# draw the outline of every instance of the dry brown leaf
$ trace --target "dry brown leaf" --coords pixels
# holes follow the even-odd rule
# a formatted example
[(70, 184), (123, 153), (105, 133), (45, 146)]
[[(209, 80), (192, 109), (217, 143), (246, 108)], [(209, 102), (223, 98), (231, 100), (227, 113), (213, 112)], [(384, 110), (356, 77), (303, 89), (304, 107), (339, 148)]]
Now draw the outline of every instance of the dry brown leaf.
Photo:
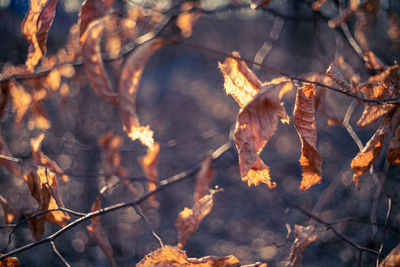
[(167, 245), (152, 252), (145, 256), (136, 266), (139, 267), (240, 267), (240, 262), (236, 257), (232, 255), (224, 257), (208, 256), (200, 258), (187, 258), (186, 252), (176, 247), (169, 246)]
[(250, 4), (250, 6), (253, 10), (254, 9), (261, 7), (264, 7), (268, 5), (269, 5), (269, 3), (273, 0), (249, 0)]
[(95, 20), (104, 16), (108, 8), (113, 4), (114, 0), (84, 0), (86, 1), (82, 4), (81, 9), (79, 15), (80, 35), (81, 39), (80, 40), (82, 44), (85, 40), (85, 36), (84, 35), (91, 22)]
[(213, 197), (215, 193), (222, 191), (222, 189), (217, 189), (213, 190), (210, 190), (210, 193), (204, 196), (196, 202), (194, 204), (192, 209), (185, 207), (183, 211), (180, 212), (176, 221), (175, 225), (178, 229), (178, 241), (179, 239), (178, 247), (183, 248), (190, 237), (190, 236), (194, 234), (198, 228), (202, 220), (210, 213), (213, 206)]
[(400, 108), (398, 108), (393, 116), (392, 122), (394, 123), (394, 133), (390, 141), (388, 152), (387, 159), (390, 164), (396, 165), (400, 165)]
[(308, 246), (310, 244), (316, 241), (318, 237), (315, 233), (315, 228), (311, 225), (310, 225), (306, 227), (299, 225), (295, 225), (294, 230), (295, 239), (293, 245), (292, 245), (290, 254), (287, 264), (286, 262), (286, 267), (293, 267), (297, 265), (299, 263), (300, 257), (302, 253)]
[(15, 159), (14, 159), (9, 151), (7, 146), (3, 140), (1, 136), (0, 137), (0, 154), (4, 157), (0, 157), (0, 165), (4, 166), (6, 168), (12, 173), (16, 176), (19, 177), (21, 174), (21, 170), (20, 166), (16, 163)]
[(105, 70), (101, 54), (100, 47), (100, 43), (102, 35), (106, 26), (110, 19), (110, 17), (106, 17), (99, 19), (92, 22), (87, 29), (86, 38), (84, 42), (82, 50), (83, 52), (83, 60), (85, 71), (87, 75), (89, 81), (94, 90), (104, 99), (109, 102), (114, 104), (118, 103), (118, 95), (114, 91), (113, 87)]
[(10, 93), (12, 97), (12, 101), (14, 108), (16, 111), (15, 122), (20, 124), (23, 118), (30, 106), (32, 102), (32, 98), (30, 94), (26, 92), (23, 86), (14, 80), (10, 80), (9, 85)]
[[(32, 236), (33, 240), (37, 241), (41, 239), (42, 239), (43, 236), (45, 232), (45, 227), (46, 219), (44, 215), (40, 215), (33, 218), (28, 221)], [(28, 212), (24, 212), (24, 216), (28, 218), (29, 217), (33, 216), (36, 212), (37, 211), (26, 211)]]
[(226, 93), (231, 95), (241, 107), (245, 106), (249, 102), (252, 100), (262, 86), (261, 82), (256, 76), (247, 66), (245, 62), (236, 58), (240, 58), (239, 52), (232, 52), (232, 57), (227, 58), (223, 64), (218, 62), (219, 67), (224, 77), (224, 88)]
[(385, 136), (389, 130), (390, 126), (391, 118), (392, 116), (389, 114), (387, 114), (381, 123), (379, 127), (375, 133), (364, 147), (356, 156), (351, 163), (351, 167), (354, 173), (353, 177), (353, 181), (358, 189), (359, 185), (359, 180), (362, 175), (369, 170), (372, 164), (379, 155), (380, 151), (381, 151)]
[(3, 211), (3, 215), (4, 223), (6, 224), (10, 224), (17, 216), (17, 215), (13, 210), (8, 202), (4, 197), (0, 195), (0, 204), (2, 207)]
[(111, 129), (104, 135), (99, 138), (99, 143), (103, 150), (103, 164), (102, 164), (104, 171), (104, 175), (107, 183), (112, 176), (123, 177), (127, 175), (127, 170), (121, 166), (121, 161), (120, 148), (123, 143), (123, 139), (121, 136), (115, 135)]
[[(113, 249), (105, 232), (101, 225), (100, 218), (100, 216), (96, 216), (91, 218), (91, 224), (87, 226), (87, 229), (92, 238), (95, 240), (98, 245), (102, 250), (113, 267), (117, 266), (114, 259), (113, 254)], [(102, 195), (98, 196), (95, 202), (92, 206), (91, 212), (95, 212), (101, 208), (101, 202), (100, 198), (101, 196)]]
[(312, 5), (312, 9), (315, 11), (319, 11), (324, 4), (325, 4), (327, 0), (316, 0)]
[(314, 85), (312, 84), (304, 84), (304, 86), (298, 88), (293, 115), (294, 124), (301, 141), (302, 147), (302, 154), (299, 161), (302, 167), (302, 180), (299, 188), (304, 191), (316, 184), (321, 183), (321, 175), (322, 159), (317, 149), (317, 135), (315, 117), (314, 101), (313, 100), (315, 94)]
[(182, 4), (180, 9), (183, 11), (179, 15), (176, 20), (176, 24), (181, 31), (182, 37), (187, 38), (191, 36), (193, 27), (196, 22), (201, 16), (201, 12), (189, 11), (194, 8), (194, 3), (192, 2), (186, 2)]
[(380, 264), (379, 267), (400, 267), (400, 244), (399, 244), (394, 248), (392, 250)]
[(249, 186), (253, 185), (257, 186), (261, 183), (266, 183), (270, 189), (276, 187), (276, 182), (271, 182), (271, 178), (269, 174), (269, 167), (258, 157), (269, 140), (274, 134), (276, 130), (279, 116), (282, 122), (289, 123), (289, 118), (284, 108), (281, 104), (279, 98), (279, 91), (288, 81), (279, 83), (265, 84), (259, 94), (245, 106), (240, 110), (237, 118), (234, 136), (235, 136), (235, 142), (239, 156), (239, 164), (242, 180), (247, 181)]
[(31, 72), (33, 72), (35, 67), (46, 51), (46, 46), (48, 31), (51, 25), (55, 15), (55, 10), (58, 0), (31, 0), (29, 10), (21, 25), (21, 31), (29, 43), (29, 47), (28, 54), (26, 62), (27, 69)]
[[(20, 265), (18, 258), (14, 257), (8, 257), (0, 261), (0, 267), (19, 267)], [(1, 257), (3, 255), (1, 254), (0, 254)]]
[[(367, 83), (361, 84), (358, 89), (363, 92), (365, 98), (370, 99), (384, 99), (396, 96), (398, 92), (398, 88), (400, 84), (400, 70), (399, 65), (395, 65), (389, 67), (383, 72), (377, 75), (370, 77)], [(377, 105), (365, 104), (364, 110), (360, 118), (357, 123), (358, 127), (363, 127), (375, 121), (382, 116), (394, 109), (395, 105), (391, 104), (383, 105)]]
[(45, 137), (45, 133), (42, 133), (36, 137), (31, 139), (32, 155), (33, 161), (38, 165), (47, 168), (51, 171), (55, 173), (60, 178), (64, 181), (66, 182), (70, 179), (68, 177), (58, 165), (57, 163), (46, 156), (41, 150), (42, 141), (43, 141)]
[(160, 39), (152, 39), (152, 40), (136, 48), (128, 58), (124, 64), (121, 74), (119, 84), (119, 102), (120, 116), (124, 126), (124, 129), (133, 141), (139, 139), (143, 145), (145, 145), (150, 148), (154, 145), (153, 133), (148, 126), (141, 126), (136, 112), (136, 96), (141, 76), (144, 68), (148, 60), (152, 54), (162, 47), (164, 41)]
[(212, 184), (215, 172), (215, 171), (211, 166), (213, 159), (209, 156), (204, 159), (201, 164), (200, 169), (197, 174), (196, 179), (195, 189), (193, 202), (195, 203), (209, 192), (210, 189)]
[[(160, 148), (159, 144), (155, 142), (153, 146), (147, 148), (147, 153), (144, 157), (140, 159), (140, 164), (145, 174), (147, 179), (149, 180), (147, 184), (147, 192), (150, 192), (156, 189), (159, 181), (158, 176), (157, 164)], [(154, 194), (149, 197), (150, 202), (153, 206), (158, 207), (159, 205), (155, 198), (157, 196)]]

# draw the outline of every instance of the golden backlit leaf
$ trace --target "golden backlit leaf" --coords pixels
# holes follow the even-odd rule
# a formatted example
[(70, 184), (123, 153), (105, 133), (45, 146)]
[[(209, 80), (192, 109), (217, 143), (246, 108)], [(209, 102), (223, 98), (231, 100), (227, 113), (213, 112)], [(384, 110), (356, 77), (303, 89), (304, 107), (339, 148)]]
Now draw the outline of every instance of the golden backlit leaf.
[(398, 108), (393, 116), (392, 122), (394, 123), (394, 133), (390, 141), (388, 152), (387, 159), (390, 164), (396, 165), (400, 165), (400, 108)]
[(120, 116), (124, 126), (124, 129), (133, 141), (139, 139), (142, 144), (150, 148), (154, 145), (153, 133), (148, 126), (141, 126), (136, 112), (136, 96), (141, 76), (144, 68), (148, 60), (152, 54), (162, 47), (164, 41), (160, 39), (152, 39), (152, 40), (136, 48), (128, 58), (124, 64), (120, 77), (118, 93), (119, 93), (119, 102)]
[(115, 135), (111, 129), (104, 135), (99, 138), (99, 143), (103, 150), (103, 155), (102, 164), (104, 171), (104, 175), (107, 183), (112, 176), (123, 177), (127, 175), (127, 170), (121, 166), (121, 161), (120, 148), (123, 143), (123, 139), (121, 136)]
[(176, 221), (175, 225), (178, 229), (178, 247), (183, 248), (190, 237), (190, 236), (194, 234), (198, 228), (202, 220), (210, 213), (213, 206), (213, 197), (215, 193), (222, 191), (222, 189), (218, 189), (214, 190), (210, 190), (210, 193), (204, 196), (196, 202), (193, 205), (192, 209), (185, 207), (183, 211), (180, 212)]
[(92, 22), (87, 29), (86, 38), (83, 44), (83, 58), (84, 68), (89, 81), (95, 92), (99, 94), (102, 98), (111, 103), (116, 104), (118, 101), (118, 95), (114, 90), (110, 80), (105, 70), (101, 54), (100, 47), (100, 42), (105, 28), (107, 24), (111, 17), (105, 17)]
[(60, 178), (64, 181), (66, 182), (70, 179), (68, 177), (58, 165), (55, 161), (52, 160), (44, 154), (41, 150), (42, 141), (43, 141), (45, 137), (45, 133), (42, 133), (36, 137), (31, 139), (32, 155), (33, 161), (38, 165), (47, 168), (51, 171), (53, 172)]
[(15, 159), (14, 159), (9, 151), (7, 146), (2, 137), (0, 135), (0, 154), (4, 157), (0, 157), (0, 165), (4, 166), (5, 168), (16, 176), (19, 177), (21, 174), (21, 170), (20, 166), (16, 163)]
[(31, 0), (29, 10), (21, 25), (21, 31), (29, 43), (29, 47), (27, 59), (25, 64), (30, 72), (34, 72), (33, 71), (35, 67), (46, 51), (46, 46), (48, 31), (51, 25), (55, 15), (55, 10), (58, 0)]
[(169, 246), (167, 245), (152, 252), (145, 256), (136, 266), (139, 267), (236, 267), (240, 266), (240, 262), (236, 257), (232, 255), (224, 257), (208, 256), (200, 258), (187, 258), (186, 252), (176, 247)]
[(82, 44), (85, 40), (85, 36), (83, 36), (88, 28), (90, 23), (95, 20), (104, 16), (109, 7), (113, 4), (114, 0), (84, 0), (86, 1), (82, 4), (81, 9), (79, 15), (80, 35), (81, 39), (80, 40)]
[(258, 157), (269, 140), (274, 134), (276, 130), (279, 116), (283, 123), (289, 123), (289, 118), (284, 108), (280, 103), (279, 94), (281, 87), (285, 85), (287, 81), (279, 83), (265, 83), (259, 94), (240, 110), (237, 118), (234, 136), (235, 136), (235, 142), (239, 156), (239, 164), (242, 180), (247, 181), (249, 186), (253, 185), (257, 186), (261, 183), (266, 183), (270, 189), (276, 187), (276, 182), (271, 182), (271, 178), (269, 174), (269, 167)]
[(7, 200), (1, 195), (0, 196), (0, 204), (2, 208), (3, 212), (3, 216), (4, 224), (10, 224), (17, 216), (17, 215), (13, 210)]
[(400, 267), (400, 244), (399, 244), (394, 248), (392, 250), (386, 257), (379, 265), (379, 267)]
[(16, 123), (20, 123), (29, 108), (31, 103), (32, 103), (32, 99), (31, 95), (27, 92), (25, 90), (23, 86), (14, 80), (10, 80), (9, 85), (10, 93), (12, 97), (12, 101), (14, 108), (16, 112), (15, 121)]
[(316, 241), (318, 237), (315, 233), (315, 228), (311, 225), (310, 225), (306, 227), (299, 225), (295, 225), (294, 230), (295, 239), (293, 245), (292, 245), (290, 254), (287, 264), (286, 262), (286, 267), (293, 267), (297, 265), (299, 263), (300, 257), (302, 253), (308, 246), (310, 244)]
[(364, 147), (356, 156), (351, 163), (351, 167), (354, 173), (353, 180), (356, 186), (359, 187), (359, 180), (362, 175), (369, 170), (372, 164), (379, 155), (380, 151), (381, 151), (385, 136), (389, 130), (390, 126), (391, 118), (392, 116), (389, 114), (387, 114), (381, 123), (379, 127), (375, 133)]
[(317, 136), (315, 116), (314, 101), (315, 90), (313, 84), (304, 84), (304, 86), (298, 88), (293, 115), (294, 124), (301, 141), (302, 154), (299, 161), (302, 167), (302, 180), (300, 186), (300, 190), (306, 190), (312, 186), (321, 182), (321, 177), (322, 159), (317, 149)]
[(60, 86), (61, 82), (61, 74), (59, 70), (58, 69), (54, 69), (48, 74), (44, 77), (44, 81), (41, 84), (43, 87), (54, 92), (58, 90)]
[[(18, 258), (14, 257), (8, 257), (0, 261), (0, 267), (19, 267), (20, 265)], [(1, 254), (0, 254), (1, 257), (3, 255)]]
[[(358, 89), (364, 94), (365, 98), (370, 99), (383, 99), (390, 98), (397, 95), (398, 91), (398, 87), (400, 84), (400, 70), (399, 65), (394, 65), (389, 67), (383, 72), (369, 78), (367, 83), (361, 84)], [(358, 127), (362, 127), (374, 122), (379, 118), (394, 109), (395, 105), (391, 104), (381, 105), (373, 105), (367, 103), (361, 116), (357, 123)]]
[(213, 159), (209, 156), (204, 159), (201, 164), (200, 169), (197, 174), (196, 179), (195, 189), (193, 202), (195, 203), (209, 192), (210, 189), (212, 184), (215, 172), (215, 171), (211, 166)]
[(247, 66), (245, 62), (236, 58), (240, 58), (239, 52), (232, 52), (232, 57), (227, 58), (223, 64), (218, 62), (219, 67), (224, 77), (224, 88), (226, 93), (231, 95), (241, 107), (245, 106), (249, 102), (252, 100), (262, 86), (261, 82), (256, 76)]
[[(157, 165), (160, 148), (159, 144), (155, 142), (153, 146), (147, 148), (147, 153), (144, 157), (140, 159), (140, 164), (145, 174), (147, 179), (149, 180), (147, 183), (147, 192), (151, 192), (157, 188), (157, 184), (159, 180), (158, 178), (158, 174)], [(154, 206), (158, 207), (159, 203), (155, 200), (156, 195), (154, 194), (149, 197), (149, 199), (150, 203)]]
[(43, 101), (34, 101), (31, 106), (31, 116), (28, 122), (28, 129), (32, 131), (32, 130), (37, 129), (44, 131), (45, 131), (51, 128), (51, 122), (49, 121), (47, 113), (44, 107)]
[[(113, 267), (117, 266), (114, 259), (113, 254), (113, 249), (111, 244), (101, 224), (100, 220), (100, 216), (96, 216), (91, 218), (91, 224), (87, 226), (87, 229), (92, 238), (96, 241), (97, 244), (102, 250)], [(100, 196), (98, 196), (95, 202), (92, 206), (91, 212), (98, 211), (101, 207), (101, 203)]]
[(192, 2), (184, 2), (181, 6), (181, 10), (184, 11), (180, 13), (176, 20), (176, 24), (181, 31), (182, 36), (186, 38), (190, 37), (192, 35), (192, 31), (193, 27), (196, 22), (201, 16), (201, 12), (189, 11), (194, 8), (194, 3)]

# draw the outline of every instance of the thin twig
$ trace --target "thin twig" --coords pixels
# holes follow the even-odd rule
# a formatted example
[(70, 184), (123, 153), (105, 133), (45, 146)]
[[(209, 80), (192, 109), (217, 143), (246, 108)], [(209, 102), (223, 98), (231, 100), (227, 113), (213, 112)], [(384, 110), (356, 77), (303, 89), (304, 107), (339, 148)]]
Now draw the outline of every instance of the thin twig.
[(385, 223), (383, 230), (382, 242), (380, 246), (378, 255), (377, 257), (376, 266), (379, 267), (379, 261), (381, 257), (381, 254), (383, 250), (385, 241), (387, 227), (389, 220), (389, 219), (391, 212), (391, 208), (392, 200), (389, 196), (388, 201), (388, 205), (387, 212), (386, 216)]
[(51, 240), (49, 241), (52, 247), (53, 251), (62, 262), (63, 262), (64, 266), (69, 267), (70, 267), (70, 265), (59, 252), (56, 247), (53, 241)]
[(162, 239), (156, 234), (151, 225), (148, 219), (145, 215), (136, 204), (133, 204), (132, 206), (135, 210), (137, 214), (139, 214), (141, 218), (145, 221), (149, 229), (154, 237), (159, 243), (162, 248), (164, 245)]
[(361, 141), (358, 136), (353, 129), (349, 122), (350, 119), (353, 113), (357, 103), (354, 99), (350, 104), (347, 110), (343, 121), (343, 125), (354, 141), (357, 145), (360, 151), (363, 149), (363, 146)]

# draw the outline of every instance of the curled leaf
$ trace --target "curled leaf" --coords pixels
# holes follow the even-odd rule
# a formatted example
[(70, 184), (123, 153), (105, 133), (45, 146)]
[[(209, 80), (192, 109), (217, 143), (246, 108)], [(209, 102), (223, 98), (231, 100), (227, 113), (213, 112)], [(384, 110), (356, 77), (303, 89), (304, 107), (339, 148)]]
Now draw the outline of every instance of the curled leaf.
[(318, 237), (315, 233), (315, 228), (311, 225), (310, 225), (306, 227), (299, 225), (295, 225), (294, 230), (295, 239), (293, 245), (292, 245), (290, 254), (286, 267), (293, 267), (297, 265), (299, 263), (300, 257), (302, 253), (308, 246), (310, 244), (316, 241)]
[(351, 167), (354, 173), (353, 180), (356, 186), (359, 187), (359, 180), (362, 175), (369, 170), (372, 164), (379, 155), (380, 151), (381, 151), (385, 136), (389, 130), (391, 117), (388, 113), (382, 121), (379, 127), (375, 133), (364, 147), (356, 156), (351, 163)]
[[(160, 147), (158, 143), (154, 143), (153, 147), (148, 147), (147, 149), (147, 153), (144, 157), (140, 159), (140, 164), (148, 180), (147, 187), (148, 192), (155, 190), (157, 188), (157, 184), (159, 180), (158, 175), (157, 164)], [(156, 194), (154, 194), (149, 197), (150, 202), (155, 206), (159, 205), (157, 201), (155, 199)]]
[[(100, 220), (100, 216), (96, 216), (91, 218), (91, 224), (87, 226), (87, 229), (92, 238), (95, 240), (98, 245), (102, 250), (113, 267), (117, 266), (114, 259), (113, 254), (113, 249), (105, 232), (101, 224)], [(101, 203), (100, 196), (98, 196), (95, 202), (92, 206), (91, 212), (93, 212), (98, 211), (101, 207)]]
[(215, 171), (211, 166), (212, 161), (212, 157), (206, 157), (202, 162), (199, 170), (196, 177), (195, 191), (194, 194), (194, 203), (195, 203), (205, 195), (208, 193), (212, 184)]
[(100, 41), (105, 28), (111, 17), (105, 17), (92, 22), (89, 26), (87, 30), (87, 35), (82, 48), (83, 52), (83, 60), (85, 71), (90, 83), (93, 88), (102, 98), (111, 103), (116, 104), (118, 101), (118, 95), (114, 91), (113, 87), (105, 70), (101, 54), (100, 47)]
[(3, 219), (5, 224), (10, 224), (17, 216), (15, 212), (13, 210), (8, 202), (4, 197), (0, 195), (0, 204), (3, 210)]
[(253, 185), (257, 186), (261, 183), (266, 183), (270, 189), (276, 187), (276, 182), (271, 182), (271, 178), (269, 174), (269, 167), (258, 157), (269, 140), (274, 134), (276, 130), (279, 116), (284, 123), (289, 123), (289, 118), (284, 108), (281, 104), (279, 98), (279, 91), (287, 82), (265, 84), (258, 95), (240, 110), (237, 118), (234, 136), (235, 136), (235, 142), (239, 156), (239, 164), (242, 180), (247, 181), (249, 186)]
[(145, 145), (150, 148), (154, 145), (153, 133), (148, 126), (141, 126), (136, 112), (136, 96), (141, 76), (144, 68), (148, 60), (153, 53), (163, 46), (163, 42), (161, 39), (154, 39), (136, 48), (132, 54), (128, 58), (124, 64), (121, 74), (119, 84), (119, 102), (120, 116), (124, 126), (124, 129), (133, 141), (139, 139), (143, 145)]
[[(45, 228), (46, 220), (44, 215), (40, 215), (32, 218), (28, 221), (32, 236), (33, 240), (37, 241), (41, 239), (43, 236), (45, 232)], [(28, 211), (23, 213), (25, 217), (30, 217), (34, 215), (37, 212), (35, 211)]]
[(198, 228), (202, 220), (210, 213), (213, 206), (213, 197), (215, 193), (222, 191), (222, 189), (218, 189), (214, 190), (210, 190), (210, 193), (204, 196), (200, 199), (194, 203), (193, 208), (191, 209), (185, 207), (183, 211), (180, 212), (176, 221), (175, 225), (178, 229), (178, 238), (179, 242), (178, 247), (183, 248), (186, 243), (190, 237), (190, 236), (194, 234)]
[(208, 256), (200, 258), (188, 258), (185, 251), (178, 249), (180, 248), (169, 246), (167, 245), (152, 252), (145, 256), (136, 266), (139, 267), (181, 267), (179, 266), (194, 267), (198, 266), (201, 267), (235, 267), (240, 266), (240, 262), (236, 257), (232, 255), (224, 257)]
[(294, 124), (301, 141), (302, 147), (302, 154), (299, 161), (302, 167), (302, 180), (300, 186), (300, 190), (306, 190), (316, 184), (321, 182), (321, 172), (322, 160), (317, 148), (317, 134), (315, 120), (315, 111), (313, 98), (315, 94), (314, 85), (312, 84), (305, 84), (304, 86), (298, 88), (293, 115)]

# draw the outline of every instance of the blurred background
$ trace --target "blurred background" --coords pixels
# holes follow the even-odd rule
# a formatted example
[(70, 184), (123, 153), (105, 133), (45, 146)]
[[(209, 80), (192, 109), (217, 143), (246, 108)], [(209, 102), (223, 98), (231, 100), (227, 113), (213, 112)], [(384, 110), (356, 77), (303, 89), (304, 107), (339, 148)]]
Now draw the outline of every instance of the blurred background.
[[(152, 56), (144, 70), (137, 98), (137, 112), (142, 125), (149, 125), (161, 147), (158, 163), (160, 181), (195, 166), (206, 156), (229, 140), (239, 107), (232, 97), (225, 94), (223, 87), (224, 80), (217, 63), (226, 60), (223, 56), (201, 48), (228, 53), (238, 51), (242, 57), (298, 77), (315, 72), (324, 73), (331, 62), (341, 56), (360, 78), (361, 82), (366, 81), (371, 74), (360, 57), (349, 44), (342, 30), (328, 28), (328, 21), (339, 14), (339, 7), (347, 7), (347, 1), (328, 1), (318, 12), (312, 11), (313, 0), (274, 0), (266, 7), (252, 10), (246, 1), (228, 1), (206, 0), (198, 2), (204, 11), (194, 26), (192, 35), (179, 44), (167, 44)], [(323, 159), (322, 183), (304, 192), (300, 191), (301, 168), (298, 162), (301, 152), (300, 142), (292, 120), (289, 126), (280, 124), (275, 135), (265, 147), (261, 157), (270, 168), (271, 175), (278, 185), (274, 191), (263, 185), (249, 188), (240, 178), (237, 153), (234, 147), (222, 155), (213, 165), (216, 171), (213, 184), (225, 189), (216, 195), (213, 209), (184, 247), (189, 257), (236, 255), (242, 264), (249, 264), (257, 261), (266, 262), (271, 266), (285, 266), (294, 238), (292, 234), (286, 243), (287, 223), (292, 230), (295, 224), (305, 225), (312, 224), (318, 229), (318, 240), (306, 249), (299, 266), (357, 266), (358, 251), (340, 239), (323, 225), (318, 224), (280, 198), (280, 194), (323, 219), (335, 223), (333, 227), (360, 245), (377, 250), (382, 242), (382, 231), (387, 210), (386, 190), (393, 200), (383, 255), (386, 256), (399, 240), (399, 193), (400, 172), (398, 167), (388, 166), (385, 159), (389, 137), (380, 156), (374, 163), (375, 178), (367, 172), (360, 180), (360, 191), (353, 184), (350, 162), (360, 150), (344, 127), (328, 126), (326, 118), (317, 114), (318, 147)], [(111, 129), (125, 139), (121, 149), (122, 166), (126, 168), (138, 195), (134, 196), (127, 188), (120, 184), (107, 191), (102, 199), (102, 207), (134, 199), (146, 191), (139, 159), (146, 154), (146, 149), (138, 141), (132, 142), (123, 131), (118, 108), (105, 101), (93, 91), (88, 82), (82, 65), (76, 65), (73, 78), (63, 78), (62, 82), (68, 85), (68, 93), (62, 96), (57, 92), (50, 94), (43, 102), (51, 124), (43, 144), (43, 152), (57, 163), (71, 177), (68, 183), (58, 181), (65, 207), (80, 212), (88, 212), (105, 182), (102, 174), (102, 152), (97, 140)], [(102, 215), (101, 221), (113, 247), (116, 261), (119, 266), (132, 266), (150, 252), (159, 247), (145, 223), (132, 207)], [(183, 208), (192, 206), (195, 176), (175, 184), (157, 193), (158, 208), (147, 205), (141, 205), (153, 228), (165, 244), (173, 245), (177, 244), (177, 232), (174, 224), (178, 214)], [(0, 66), (24, 64), (28, 49), (28, 44), (19, 29), (29, 6), (29, 0), (0, 0)], [(400, 2), (395, 0), (382, 0), (375, 20), (365, 32), (371, 50), (389, 66), (400, 59), (400, 39), (399, 24)], [(72, 266), (109, 266), (105, 256), (85, 229), (88, 222), (72, 228), (55, 241), (58, 250)], [(1, 120), (2, 136), (13, 156), (31, 161), (30, 138), (37, 136), (40, 130), (27, 128), (28, 115), (19, 125), (14, 123), (15, 112), (10, 104)], [(58, 3), (55, 18), (48, 37), (47, 56), (55, 55), (65, 46), (70, 28), (77, 23), (81, 0), (65, 0)], [(0, 192), (20, 215), (37, 204), (31, 196), (25, 181), (0, 168)], [(46, 244), (17, 255), (22, 266), (62, 266), (62, 262), (53, 253), (50, 245)], [(128, 14), (129, 9), (143, 7), (149, 12), (168, 14), (169, 10), (181, 6), (181, 1), (121, 1), (114, 2), (112, 9), (119, 14)], [(362, 128), (354, 126), (363, 109), (362, 103), (357, 103), (349, 121), (364, 145), (373, 134), (378, 123)], [(33, 241), (28, 225), (24, 224), (16, 229), (9, 251)], [(338, 113), (343, 119), (352, 99), (333, 92), (326, 92)], [(123, 59), (105, 61), (107, 72), (116, 88)], [(262, 82), (280, 76), (265, 69), (249, 65)], [(292, 116), (296, 91), (285, 94), (283, 101), (288, 114)], [(362, 266), (375, 266), (376, 256), (363, 252)], [(7, 244), (9, 229), (0, 229), (0, 246)], [(46, 224), (46, 235), (55, 232), (59, 226)], [(357, 20), (351, 18), (348, 23), (349, 31), (353, 32)], [(380, 189), (379, 182), (384, 185), (384, 191)], [(197, 45), (201, 49), (184, 44)]]

